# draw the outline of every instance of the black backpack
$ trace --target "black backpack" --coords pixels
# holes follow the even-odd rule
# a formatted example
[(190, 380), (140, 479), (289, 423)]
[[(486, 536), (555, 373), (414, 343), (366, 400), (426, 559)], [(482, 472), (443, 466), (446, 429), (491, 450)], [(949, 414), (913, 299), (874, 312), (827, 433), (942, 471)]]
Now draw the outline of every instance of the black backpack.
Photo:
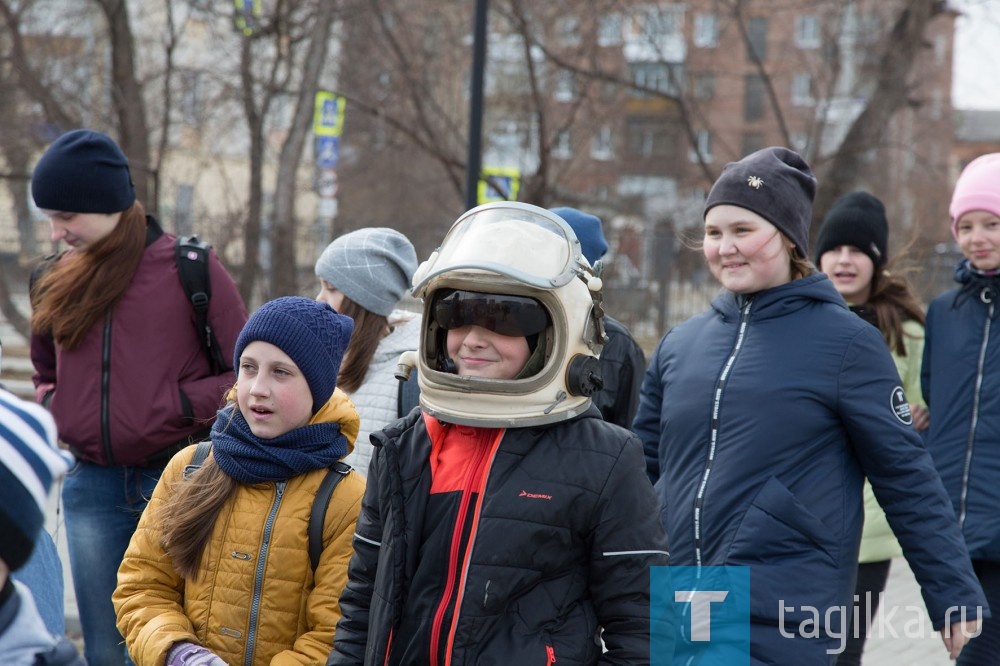
[(196, 236), (178, 236), (175, 243), (175, 258), (180, 280), (194, 310), (196, 327), (208, 357), (213, 375), (218, 375), (230, 369), (208, 319), (208, 311), (211, 295), (211, 288), (208, 258), (211, 246)]
[[(353, 468), (339, 460), (331, 466), (318, 489), (311, 508), (308, 526), (308, 551), (313, 572), (315, 573), (322, 551), (322, 533), (329, 502), (337, 485)], [(189, 464), (185, 466), (184, 473), (185, 478), (189, 477), (202, 466), (210, 451), (212, 443), (209, 439), (199, 443)]]

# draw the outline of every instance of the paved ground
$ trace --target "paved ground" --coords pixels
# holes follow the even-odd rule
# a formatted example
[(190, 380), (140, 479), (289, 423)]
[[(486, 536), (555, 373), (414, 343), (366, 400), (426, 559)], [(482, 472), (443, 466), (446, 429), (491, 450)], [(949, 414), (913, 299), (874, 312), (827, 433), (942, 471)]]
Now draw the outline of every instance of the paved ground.
[(891, 622), (883, 623), (881, 632), (877, 626), (865, 647), (864, 666), (946, 666), (954, 663), (949, 659), (941, 638), (930, 625), (918, 587), (908, 566), (903, 558), (897, 558), (893, 562), (886, 591), (885, 604), (888, 609), (897, 608)]

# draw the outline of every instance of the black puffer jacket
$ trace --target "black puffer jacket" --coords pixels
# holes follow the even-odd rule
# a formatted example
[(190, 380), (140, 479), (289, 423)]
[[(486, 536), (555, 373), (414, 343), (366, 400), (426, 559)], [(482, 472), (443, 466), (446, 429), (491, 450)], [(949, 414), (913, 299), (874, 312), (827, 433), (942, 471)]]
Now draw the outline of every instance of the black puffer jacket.
[(639, 403), (640, 391), (646, 368), (646, 361), (643, 351), (625, 325), (613, 318), (605, 315), (604, 320), (608, 340), (601, 353), (600, 359), (603, 387), (592, 398), (605, 420), (625, 428), (630, 428)]
[[(632, 433), (603, 421), (594, 406), (579, 418), (555, 425), (506, 430), (492, 451), (482, 497), (475, 504), (469, 559), (459, 594), (460, 604), (449, 651), (451, 664), (588, 664), (649, 664), (649, 566), (667, 565), (666, 538), (658, 519), (657, 501), (645, 476), (641, 445)], [(346, 587), (340, 599), (342, 612), (328, 664), (397, 664), (392, 645), (405, 612), (438, 600), (419, 599), (411, 584), (420, 561), (430, 557), (448, 562), (449, 553), (421, 552), (432, 485), (432, 432), (459, 426), (443, 425), (417, 411), (371, 437), (375, 446)], [(597, 637), (600, 626), (608, 652), (602, 654)], [(429, 654), (423, 663), (434, 663)]]

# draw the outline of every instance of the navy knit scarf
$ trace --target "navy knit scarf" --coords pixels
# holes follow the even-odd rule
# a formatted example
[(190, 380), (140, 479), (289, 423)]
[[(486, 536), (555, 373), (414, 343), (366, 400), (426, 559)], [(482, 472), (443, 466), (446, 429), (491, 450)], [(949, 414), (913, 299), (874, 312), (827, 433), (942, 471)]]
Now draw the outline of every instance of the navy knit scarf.
[(247, 484), (285, 480), (306, 472), (329, 467), (347, 453), (347, 439), (340, 431), (340, 424), (328, 422), (312, 424), (297, 428), (273, 439), (261, 439), (254, 435), (239, 409), (234, 406), (220, 409), (211, 433), (214, 460), (225, 473), (240, 483)]

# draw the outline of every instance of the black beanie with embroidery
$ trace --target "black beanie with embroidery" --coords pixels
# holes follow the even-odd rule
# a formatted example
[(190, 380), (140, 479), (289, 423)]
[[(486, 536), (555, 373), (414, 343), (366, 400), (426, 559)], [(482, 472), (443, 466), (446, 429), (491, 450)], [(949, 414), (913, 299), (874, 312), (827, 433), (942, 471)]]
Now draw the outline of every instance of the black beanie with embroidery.
[(727, 164), (709, 192), (704, 209), (705, 214), (716, 205), (733, 205), (755, 212), (779, 229), (795, 246), (795, 253), (802, 258), (808, 258), (808, 235), (816, 186), (816, 180), (806, 161), (795, 151), (782, 147), (768, 147), (750, 154), (738, 161)]

